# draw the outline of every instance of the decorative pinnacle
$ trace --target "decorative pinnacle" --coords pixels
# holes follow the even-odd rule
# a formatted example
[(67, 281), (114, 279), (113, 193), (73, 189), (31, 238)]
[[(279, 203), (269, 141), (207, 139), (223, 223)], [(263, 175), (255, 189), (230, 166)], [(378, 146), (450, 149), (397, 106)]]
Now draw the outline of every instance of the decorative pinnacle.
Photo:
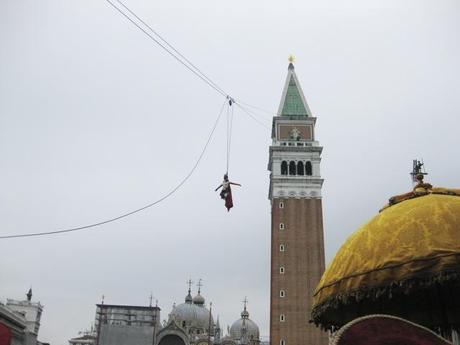
[(244, 304), (244, 309), (246, 312), (247, 306), (248, 301), (246, 295), (243, 301), (242, 301)]
[(198, 289), (198, 294), (202, 293), (201, 292), (201, 287), (203, 286), (202, 281), (202, 280), (200, 277), (198, 284), (197, 283)]
[(188, 292), (190, 295), (191, 291), (191, 286), (193, 282), (192, 283), (191, 277), (187, 282), (189, 289), (188, 287)]
[(32, 289), (31, 287), (26, 295), (28, 301), (30, 302), (32, 298)]
[(288, 60), (290, 63), (294, 63), (295, 61), (295, 56), (291, 54), (288, 58)]

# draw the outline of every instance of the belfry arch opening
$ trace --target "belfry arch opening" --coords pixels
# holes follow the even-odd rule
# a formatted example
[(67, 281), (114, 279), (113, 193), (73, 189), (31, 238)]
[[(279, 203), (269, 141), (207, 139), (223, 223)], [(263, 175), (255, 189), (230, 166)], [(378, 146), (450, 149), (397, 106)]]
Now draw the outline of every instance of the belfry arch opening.
[(297, 175), (302, 175), (300, 176), (304, 175), (304, 165), (302, 161), (299, 161), (297, 164)]
[(286, 161), (282, 161), (281, 166), (281, 175), (287, 175), (288, 173), (288, 163)]
[(312, 174), (312, 165), (310, 161), (307, 161), (305, 164), (305, 174), (311, 176)]
[(290, 161), (289, 166), (289, 175), (296, 175), (296, 163), (294, 161)]

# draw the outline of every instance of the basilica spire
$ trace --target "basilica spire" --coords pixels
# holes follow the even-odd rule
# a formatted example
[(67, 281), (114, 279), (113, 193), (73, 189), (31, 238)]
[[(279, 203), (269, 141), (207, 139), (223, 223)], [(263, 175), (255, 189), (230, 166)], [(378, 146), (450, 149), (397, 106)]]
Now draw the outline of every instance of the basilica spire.
[(289, 58), (288, 72), (285, 83), (280, 104), (279, 106), (278, 113), (279, 116), (302, 116), (311, 117), (312, 115), (307, 103), (299, 82), (295, 72), (294, 63), (294, 57), (291, 55)]
[(26, 295), (28, 301), (30, 302), (32, 298), (32, 289), (31, 287)]
[(193, 283), (191, 279), (190, 278), (187, 282), (188, 286), (188, 293), (186, 297), (185, 298), (185, 302), (188, 303), (192, 303), (192, 299), (193, 301), (191, 294), (191, 287), (192, 283)]

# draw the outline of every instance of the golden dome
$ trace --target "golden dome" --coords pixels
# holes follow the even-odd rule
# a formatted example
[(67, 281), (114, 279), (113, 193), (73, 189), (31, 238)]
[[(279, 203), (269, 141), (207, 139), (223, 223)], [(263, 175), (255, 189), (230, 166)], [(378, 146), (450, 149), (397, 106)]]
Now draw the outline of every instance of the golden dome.
[[(314, 322), (326, 328), (339, 327), (354, 318), (371, 313), (387, 313), (413, 319), (423, 324), (437, 325), (436, 317), (430, 316), (431, 321), (426, 318), (416, 319), (431, 292), (426, 292), (435, 284), (446, 282), (460, 282), (460, 189), (433, 188), (428, 184), (420, 183), (413, 192), (391, 198), (389, 204), (376, 216), (350, 236), (342, 246), (324, 273), (314, 295), (312, 318)], [(423, 301), (411, 300), (415, 295)], [(450, 303), (457, 304), (453, 299)]]

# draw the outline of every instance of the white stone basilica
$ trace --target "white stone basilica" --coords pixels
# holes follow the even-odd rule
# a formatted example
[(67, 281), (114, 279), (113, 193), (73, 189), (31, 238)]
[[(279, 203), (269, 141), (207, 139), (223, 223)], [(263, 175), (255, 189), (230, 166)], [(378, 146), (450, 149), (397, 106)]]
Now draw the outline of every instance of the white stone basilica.
[(210, 309), (205, 306), (205, 299), (201, 294), (200, 287), (197, 295), (192, 298), (191, 293), (190, 284), (188, 292), (183, 303), (174, 306), (162, 328), (157, 334), (155, 343), (159, 345), (255, 345), (260, 345), (260, 339), (259, 329), (256, 323), (249, 318), (249, 312), (247, 311), (246, 300), (240, 318), (234, 322), (228, 330), (228, 334), (224, 336), (218, 320), (215, 322)]

